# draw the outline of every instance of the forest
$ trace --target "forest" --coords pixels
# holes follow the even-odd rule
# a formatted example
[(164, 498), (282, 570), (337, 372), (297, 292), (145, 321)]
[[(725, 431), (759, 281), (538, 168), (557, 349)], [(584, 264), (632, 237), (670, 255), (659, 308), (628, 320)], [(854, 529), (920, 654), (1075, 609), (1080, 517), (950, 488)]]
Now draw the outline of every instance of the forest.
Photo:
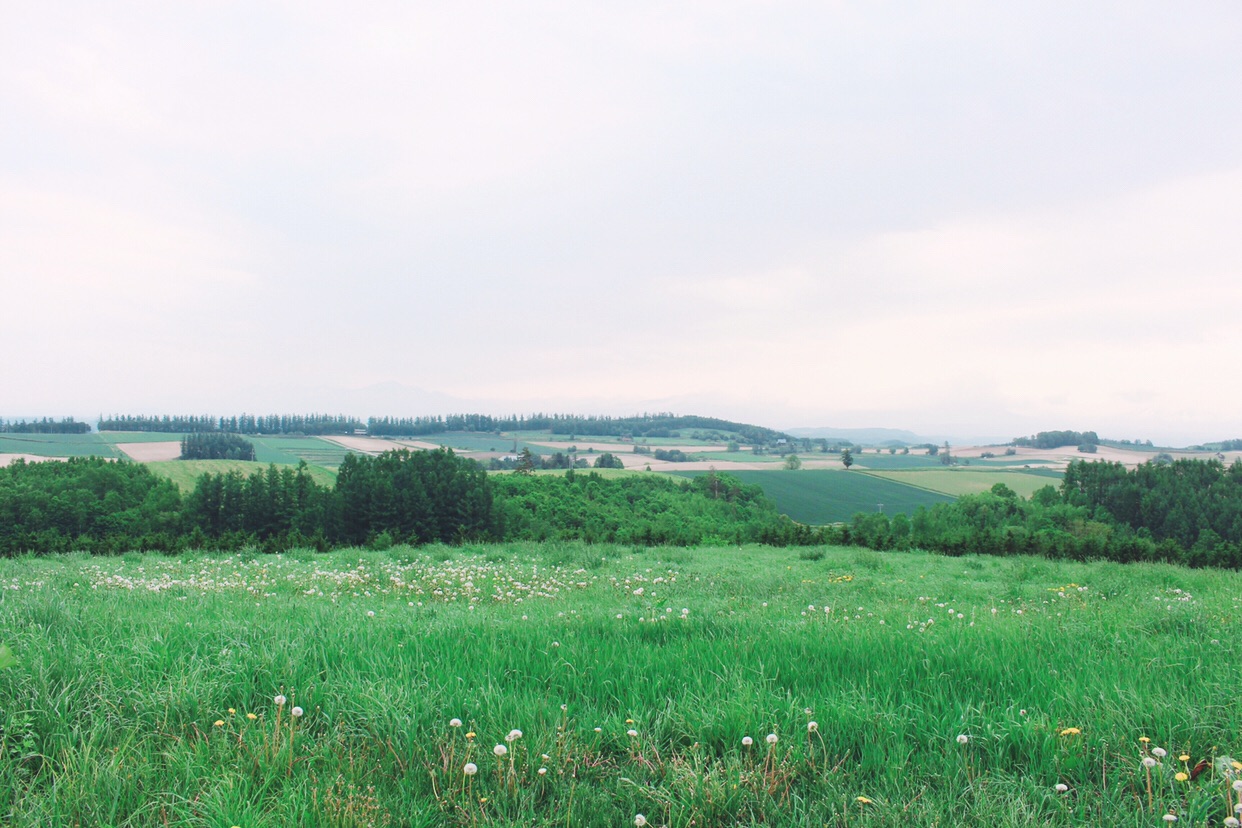
[(1218, 460), (1183, 459), (1165, 463), (1149, 462), (1129, 471), (1120, 463), (1077, 461), (1070, 463), (1059, 490), (1047, 485), (1025, 500), (1000, 483), (987, 493), (963, 496), (954, 502), (920, 509), (911, 517), (859, 513), (849, 525), (826, 529), (832, 541), (885, 549), (926, 549), (949, 554), (1034, 554), (1052, 558), (1162, 561), (1197, 566), (1242, 568), (1242, 460), (1227, 467)]
[(306, 465), (262, 468), (247, 476), (238, 472), (203, 474), (188, 495), (141, 464), (75, 457), (60, 463), (16, 463), (0, 470), (0, 555), (70, 551), (117, 553), (135, 549), (159, 550), (260, 548), (267, 551), (361, 545), (383, 548), (393, 544), (501, 540), (577, 539), (645, 544), (695, 545), (710, 542), (784, 541), (806, 532), (776, 510), (760, 491), (727, 475), (710, 475), (684, 482), (656, 475), (606, 478), (594, 473), (555, 475), (514, 474), (491, 477), (474, 461), (456, 456), (451, 450), (412, 452), (401, 448), (373, 457), (347, 454), (331, 489), (313, 482)]

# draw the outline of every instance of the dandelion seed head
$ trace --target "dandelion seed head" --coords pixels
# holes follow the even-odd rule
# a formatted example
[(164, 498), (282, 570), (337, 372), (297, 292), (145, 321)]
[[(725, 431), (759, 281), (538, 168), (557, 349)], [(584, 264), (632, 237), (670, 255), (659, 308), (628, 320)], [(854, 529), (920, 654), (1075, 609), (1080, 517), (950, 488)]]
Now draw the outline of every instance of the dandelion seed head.
[(969, 741), (969, 736), (965, 734), (959, 734), (956, 738), (957, 743), (963, 745), (967, 744)]
[(745, 736), (741, 739), (743, 746), (751, 746), (753, 743), (753, 738), (749, 736)]
[(1057, 783), (1055, 786), (1055, 790), (1060, 793), (1064, 793), (1068, 791), (1068, 785), (1061, 783)]
[(283, 706), (287, 703), (287, 699), (285, 695), (279, 694), (274, 697), (275, 704), (279, 707)]
[(1162, 818), (1164, 822), (1169, 823), (1178, 822), (1178, 817), (1173, 814), (1165, 814)]
[(1228, 828), (1237, 828), (1242, 825), (1236, 817), (1230, 816), (1223, 819), (1223, 824)]
[(766, 742), (771, 745), (777, 744), (778, 740), (778, 736), (774, 733), (769, 733), (765, 738)]
[(291, 710), (291, 715), (296, 718), (303, 716), (304, 712), (303, 708), (299, 706), (294, 706)]
[(471, 762), (469, 762), (464, 765), (463, 769), (463, 773), (468, 776), (476, 775), (478, 769), (477, 765)]
[(808, 733), (813, 733), (817, 731), (819, 727), (817, 721), (809, 721), (807, 724), (807, 729)]
[(498, 744), (493, 748), (493, 752), (496, 756), (501, 757), (505, 756), (508, 752), (508, 748), (502, 744)]
[(628, 729), (627, 732), (627, 736), (634, 738), (638, 737), (638, 732), (634, 729)]
[(642, 828), (648, 824), (646, 817), (640, 813), (635, 816), (634, 823), (637, 828)]
[(540, 767), (537, 772), (539, 776), (543, 776), (547, 774), (547, 768), (545, 767)]
[(1232, 783), (1232, 789), (1236, 792), (1242, 793), (1242, 779), (1236, 780)]
[(505, 736), (505, 741), (511, 743), (521, 738), (523, 734), (521, 730), (517, 729), (513, 729)]
[(1154, 767), (1158, 764), (1155, 758), (1149, 757), (1144, 757), (1142, 760), (1142, 764), (1144, 767), (1149, 769)]
[(460, 728), (463, 723), (459, 718), (452, 718), (449, 723), (450, 727), (456, 728)]
[(1152, 754), (1158, 758), (1162, 758), (1166, 756), (1167, 752), (1165, 749), (1158, 747), (1152, 749)]

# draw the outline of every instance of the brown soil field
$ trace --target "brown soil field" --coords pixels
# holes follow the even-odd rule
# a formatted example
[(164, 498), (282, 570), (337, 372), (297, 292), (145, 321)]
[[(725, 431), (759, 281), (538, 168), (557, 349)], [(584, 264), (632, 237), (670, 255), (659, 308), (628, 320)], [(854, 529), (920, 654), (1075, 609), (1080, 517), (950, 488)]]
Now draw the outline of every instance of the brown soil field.
[(55, 461), (63, 461), (69, 459), (65, 457), (51, 457), (27, 454), (15, 453), (0, 453), (0, 467), (6, 467), (20, 458), (28, 462)]
[(181, 452), (181, 446), (179, 441), (171, 441), (167, 442), (151, 442), (117, 443), (115, 447), (123, 452), (130, 458), (140, 463), (176, 460), (180, 458)]

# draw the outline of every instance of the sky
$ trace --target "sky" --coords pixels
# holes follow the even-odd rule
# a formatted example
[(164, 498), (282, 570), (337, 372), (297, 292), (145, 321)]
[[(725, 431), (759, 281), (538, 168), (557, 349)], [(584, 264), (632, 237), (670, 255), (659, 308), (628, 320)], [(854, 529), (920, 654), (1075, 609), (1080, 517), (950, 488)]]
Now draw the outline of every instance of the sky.
[(321, 412), (404, 416), (456, 412), (697, 413), (780, 427), (890, 427), (944, 435), (1007, 437), (1063, 428), (1177, 445), (1242, 436), (1242, 3), (1228, 2), (680, 2), (380, 2), (0, 3), (0, 417), (155, 413)]

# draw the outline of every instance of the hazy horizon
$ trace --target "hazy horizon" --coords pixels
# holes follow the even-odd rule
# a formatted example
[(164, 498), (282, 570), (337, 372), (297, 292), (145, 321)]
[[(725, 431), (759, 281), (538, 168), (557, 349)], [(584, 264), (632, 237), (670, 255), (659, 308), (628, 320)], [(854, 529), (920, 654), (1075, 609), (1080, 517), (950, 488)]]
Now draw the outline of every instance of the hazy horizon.
[(0, 34), (0, 259), (0, 417), (159, 413), (345, 413), (363, 416), (550, 411), (620, 415), (670, 409), (775, 427), (899, 428), (925, 434), (1006, 439), (1049, 429), (1095, 429), (1101, 436), (1186, 445), (1242, 436), (1242, 388), (1230, 382), (1242, 355), (1242, 331), (1232, 314), (1242, 283), (1242, 6), (1230, 3), (1037, 4), (1026, 9), (975, 1), (945, 6), (726, 2), (610, 7), (465, 2), (442, 8), (406, 4), (12, 5)]

